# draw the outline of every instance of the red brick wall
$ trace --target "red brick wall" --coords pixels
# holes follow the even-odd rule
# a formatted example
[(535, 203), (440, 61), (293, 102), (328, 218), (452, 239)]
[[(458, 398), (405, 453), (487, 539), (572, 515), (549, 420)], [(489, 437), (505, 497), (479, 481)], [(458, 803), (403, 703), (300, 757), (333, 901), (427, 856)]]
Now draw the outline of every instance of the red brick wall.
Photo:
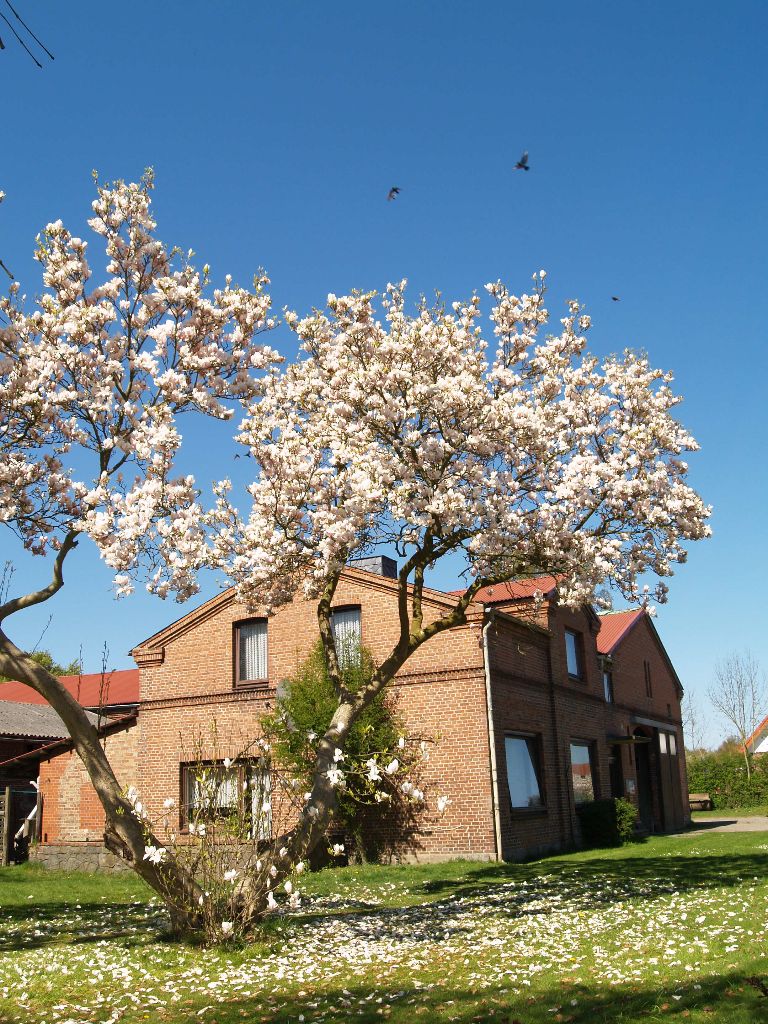
[[(233, 681), (233, 623), (248, 617), (244, 608), (227, 599), (211, 602), (207, 613), (195, 624), (161, 636), (162, 664), (147, 646), (136, 657), (142, 666), (139, 759), (139, 791), (152, 816), (158, 813), (165, 797), (180, 798), (180, 763), (198, 758), (234, 756), (259, 734), (259, 718), (274, 699), (277, 683), (295, 673), (318, 637), (315, 603), (298, 599), (278, 612), (268, 623), (268, 690), (235, 690)], [(426, 819), (418, 843), (422, 856), (492, 856), (495, 850), (493, 827), (480, 615), (476, 614), (467, 626), (436, 636), (410, 659), (397, 681), (399, 708), (412, 733), (441, 737), (423, 774), (433, 806), (438, 794), (447, 793), (453, 802), (447, 814)], [(398, 635), (399, 624), (394, 582), (366, 573), (355, 572), (340, 582), (334, 601), (335, 606), (361, 605), (362, 641), (378, 661), (388, 654)], [(441, 611), (438, 603), (425, 601), (425, 618), (429, 620)]]
[[(44, 843), (102, 841), (104, 826), (104, 813), (82, 762), (76, 752), (72, 750), (51, 758), (40, 765), (40, 785), (43, 796), (43, 812), (42, 827)], [(105, 739), (105, 749), (119, 782), (126, 788), (137, 782), (137, 747), (138, 731), (135, 725), (123, 731), (114, 733)]]

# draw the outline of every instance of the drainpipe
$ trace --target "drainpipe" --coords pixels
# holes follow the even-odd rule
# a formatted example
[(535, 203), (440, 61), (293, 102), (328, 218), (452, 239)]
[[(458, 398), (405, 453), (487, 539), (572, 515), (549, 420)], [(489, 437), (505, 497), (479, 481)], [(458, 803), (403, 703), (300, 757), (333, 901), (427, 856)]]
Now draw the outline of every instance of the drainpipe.
[(489, 750), (491, 771), (491, 790), (496, 854), (495, 859), (500, 862), (502, 858), (501, 826), (500, 819), (498, 786), (498, 777), (495, 734), (493, 717), (491, 676), (488, 640), (488, 632), (493, 620), (493, 610), (491, 610), (488, 620), (482, 630), (482, 643), (484, 663)]

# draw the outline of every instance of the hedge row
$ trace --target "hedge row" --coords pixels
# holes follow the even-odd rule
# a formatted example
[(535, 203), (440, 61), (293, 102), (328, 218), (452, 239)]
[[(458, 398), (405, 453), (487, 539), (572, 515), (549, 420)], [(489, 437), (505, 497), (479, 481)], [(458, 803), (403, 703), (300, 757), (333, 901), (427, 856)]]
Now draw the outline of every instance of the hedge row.
[(687, 762), (689, 791), (695, 793), (707, 793), (712, 797), (714, 808), (746, 808), (768, 803), (768, 755), (759, 755), (751, 760), (752, 775), (749, 779), (744, 759), (741, 754), (712, 752), (706, 753), (689, 754)]

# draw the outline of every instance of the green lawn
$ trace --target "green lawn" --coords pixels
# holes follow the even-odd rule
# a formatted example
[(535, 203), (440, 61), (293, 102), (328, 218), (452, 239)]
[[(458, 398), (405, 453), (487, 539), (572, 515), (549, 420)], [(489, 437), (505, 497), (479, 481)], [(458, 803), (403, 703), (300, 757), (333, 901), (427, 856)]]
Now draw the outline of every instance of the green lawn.
[(242, 1021), (273, 1022), (462, 1022), (624, 1024), (654, 1021), (743, 1024), (768, 1021), (766, 945), (768, 912), (768, 832), (665, 837), (615, 850), (575, 854), (519, 865), (483, 865), (464, 861), (435, 866), (327, 870), (307, 878), (302, 912), (270, 919), (257, 944), (206, 949), (167, 940), (162, 910), (134, 878), (55, 874), (28, 867), (0, 870), (0, 1021), (30, 1024), (137, 1021), (225, 1024)]

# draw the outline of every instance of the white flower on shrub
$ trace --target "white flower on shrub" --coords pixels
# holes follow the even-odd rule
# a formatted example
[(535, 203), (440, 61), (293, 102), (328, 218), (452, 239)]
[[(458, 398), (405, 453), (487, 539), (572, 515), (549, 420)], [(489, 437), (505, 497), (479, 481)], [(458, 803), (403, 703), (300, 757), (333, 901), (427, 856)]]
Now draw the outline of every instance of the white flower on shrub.
[(451, 799), (447, 796), (440, 796), (437, 800), (437, 808), (439, 813), (444, 813), (448, 806), (452, 803)]
[(276, 901), (272, 892), (267, 892), (267, 908), (269, 911), (273, 911), (277, 909), (278, 905)]
[(236, 869), (229, 869), (223, 873), (223, 877), (224, 881), (233, 882), (238, 876), (240, 872)]
[(340, 770), (336, 768), (331, 768), (326, 772), (326, 776), (332, 787), (341, 786), (344, 782), (344, 773)]
[(365, 763), (368, 770), (367, 779), (370, 781), (377, 781), (381, 779), (381, 774), (375, 758), (371, 758)]
[(163, 803), (163, 807), (167, 810), (173, 809), (176, 805), (175, 799), (171, 797), (165, 799)]
[(230, 936), (233, 932), (234, 925), (233, 922), (227, 921), (222, 921), (221, 928), (222, 934), (226, 937)]
[(289, 895), (288, 904), (291, 909), (296, 909), (300, 907), (301, 903), (301, 897), (298, 892), (294, 892)]
[(305, 869), (305, 864), (301, 861), (296, 864), (294, 869), (297, 874), (302, 874)]
[(395, 758), (385, 767), (385, 772), (389, 775), (396, 773), (400, 765), (399, 759)]
[(332, 846), (331, 850), (333, 857), (338, 857), (343, 855), (345, 851), (345, 847), (343, 843), (337, 843)]
[(163, 847), (156, 847), (151, 845), (145, 847), (143, 859), (155, 864), (160, 864), (165, 861), (167, 854), (167, 850)]
[(285, 880), (284, 887), (285, 891), (289, 896), (293, 890), (293, 883), (289, 880)]
[(335, 764), (344, 759), (344, 753), (341, 749), (337, 747), (334, 751), (334, 757), (333, 757)]

